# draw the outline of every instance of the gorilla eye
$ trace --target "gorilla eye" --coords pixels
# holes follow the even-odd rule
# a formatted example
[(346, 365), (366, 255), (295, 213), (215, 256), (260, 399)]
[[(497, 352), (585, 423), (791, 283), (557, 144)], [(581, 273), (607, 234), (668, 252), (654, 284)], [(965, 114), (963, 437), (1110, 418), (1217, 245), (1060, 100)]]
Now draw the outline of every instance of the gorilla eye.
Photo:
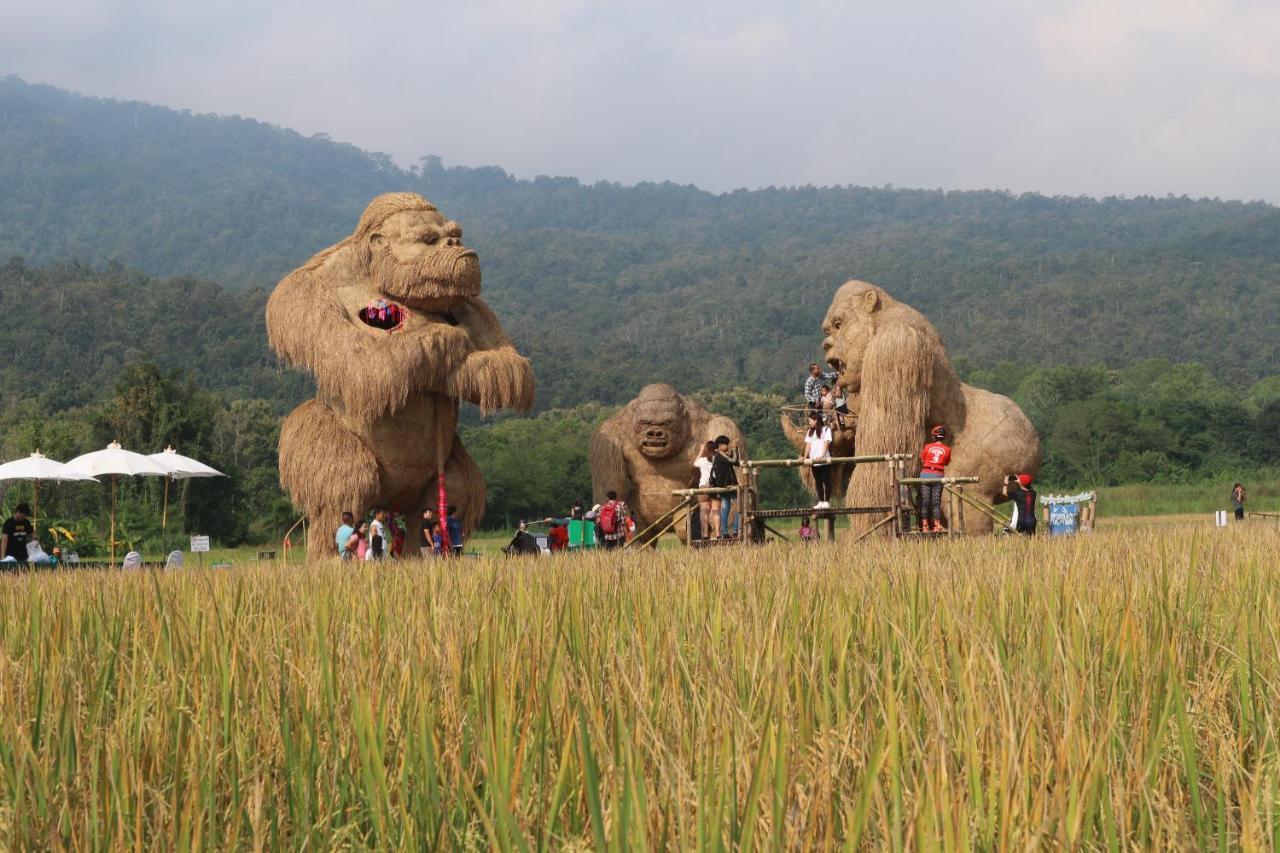
[(834, 320), (833, 325), (834, 329), (839, 330), (842, 325), (842, 320)]
[(435, 232), (426, 234), (422, 238), (422, 242), (428, 245), (434, 245), (438, 241), (439, 237)]

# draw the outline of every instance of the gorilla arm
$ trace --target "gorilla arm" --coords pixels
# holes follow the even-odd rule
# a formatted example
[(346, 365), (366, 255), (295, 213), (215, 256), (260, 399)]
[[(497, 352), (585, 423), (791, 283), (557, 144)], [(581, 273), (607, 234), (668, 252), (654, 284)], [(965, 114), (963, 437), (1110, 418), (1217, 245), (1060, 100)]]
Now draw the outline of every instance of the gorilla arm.
[(449, 380), (448, 394), (477, 404), (485, 414), (503, 407), (526, 411), (532, 407), (534, 399), (534, 379), (528, 360), (518, 354), (490, 308), (480, 298), (472, 298), (455, 307), (452, 313), (469, 338), (471, 350), (465, 361)]
[(452, 377), (473, 349), (465, 331), (443, 323), (405, 335), (371, 335), (357, 319), (351, 317), (326, 286), (309, 268), (300, 269), (289, 275), (276, 288), (267, 302), (266, 321), (270, 343), (285, 362), (313, 373), (322, 398), (340, 403), (343, 410), (370, 422), (384, 413), (399, 411), (413, 392), (446, 390)]
[[(863, 361), (856, 452), (861, 455), (917, 452), (922, 445), (929, 406), (929, 392), (933, 369), (934, 353), (929, 339), (923, 332), (908, 325), (892, 323), (881, 328), (868, 345)], [(880, 506), (893, 504), (893, 490), (880, 465), (859, 465), (854, 468), (847, 487), (847, 503), (856, 506)], [(855, 533), (870, 523), (865, 516), (852, 522)]]
[(616, 417), (604, 422), (593, 435), (589, 444), (588, 452), (592, 478), (592, 490), (594, 503), (604, 504), (607, 491), (614, 490), (625, 499), (631, 492), (631, 482), (628, 476), (626, 458), (619, 440), (614, 434), (622, 429)]
[(913, 453), (919, 451), (928, 425), (929, 396), (935, 358), (933, 346), (925, 333), (911, 326), (896, 323), (883, 326), (868, 345), (863, 362), (860, 394), (856, 399), (860, 410), (857, 428), (857, 450), (858, 454)]

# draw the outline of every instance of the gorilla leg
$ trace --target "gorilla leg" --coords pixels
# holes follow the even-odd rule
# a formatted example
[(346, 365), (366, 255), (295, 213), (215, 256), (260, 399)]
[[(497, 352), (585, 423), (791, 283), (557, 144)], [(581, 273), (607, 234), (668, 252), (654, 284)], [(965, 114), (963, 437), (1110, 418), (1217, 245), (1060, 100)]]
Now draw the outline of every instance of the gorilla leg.
[(359, 438), (345, 429), (331, 410), (322, 402), (313, 399), (299, 406), (283, 421), (279, 445), (280, 481), (296, 506), (302, 507), (310, 526), (307, 552), (308, 560), (330, 559), (337, 556), (335, 534), (344, 511), (351, 511), (358, 519), (377, 499), (378, 483), (374, 456)]
[[(483, 476), (478, 467), (465, 448), (460, 438), (454, 436), (452, 449), (445, 466), (445, 484), (448, 505), (456, 506), (464, 531), (468, 535), (478, 526), (484, 515), (485, 507), (485, 489)], [(425, 486), (421, 501), (422, 507), (436, 509), (438, 502), (438, 480), (433, 476)], [(415, 522), (420, 527), (421, 509)], [(440, 518), (439, 523), (444, 524), (446, 519)]]

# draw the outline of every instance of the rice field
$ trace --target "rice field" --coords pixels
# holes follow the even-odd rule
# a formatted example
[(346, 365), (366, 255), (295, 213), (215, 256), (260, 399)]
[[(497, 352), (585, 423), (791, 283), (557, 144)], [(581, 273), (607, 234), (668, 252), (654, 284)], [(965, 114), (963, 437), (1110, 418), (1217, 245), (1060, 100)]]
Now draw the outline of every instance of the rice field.
[(1274, 848), (1280, 845), (1280, 643), (1280, 531), (1247, 523), (1221, 532), (1205, 526), (1102, 531), (1072, 540), (977, 539), (953, 542), (766, 548), (514, 561), (491, 559), (368, 567), (337, 564), (155, 573), (69, 573), (0, 578), (0, 847), (7, 849), (557, 849)]

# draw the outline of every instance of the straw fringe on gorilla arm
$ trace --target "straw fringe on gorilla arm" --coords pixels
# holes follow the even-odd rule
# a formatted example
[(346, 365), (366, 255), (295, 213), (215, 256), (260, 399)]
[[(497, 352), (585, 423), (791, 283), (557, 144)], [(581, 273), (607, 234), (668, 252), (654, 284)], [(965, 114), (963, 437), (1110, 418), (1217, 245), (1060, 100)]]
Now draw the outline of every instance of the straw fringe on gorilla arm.
[(267, 302), (266, 325), (271, 346), (287, 364), (313, 372), (322, 398), (341, 402), (342, 410), (367, 422), (402, 409), (411, 395), (425, 391), (446, 392), (451, 377), (473, 351), (464, 330), (442, 323), (426, 334), (372, 337), (353, 321), (311, 269), (311, 264), (290, 274), (277, 287)]
[(628, 476), (626, 458), (618, 440), (605, 429), (607, 421), (592, 436), (589, 443), (588, 454), (591, 469), (593, 502), (603, 504), (607, 499), (607, 492), (611, 490), (616, 491), (618, 495), (624, 497), (629, 493), (631, 484)]
[[(925, 435), (934, 362), (933, 344), (925, 333), (911, 326), (894, 324), (880, 329), (868, 346), (863, 365), (861, 396), (861, 413), (857, 434), (857, 454), (917, 453)], [(892, 505), (894, 492), (881, 465), (862, 465), (854, 468), (846, 492), (848, 505), (860, 506)], [(866, 526), (868, 519), (861, 519), (853, 526)]]

